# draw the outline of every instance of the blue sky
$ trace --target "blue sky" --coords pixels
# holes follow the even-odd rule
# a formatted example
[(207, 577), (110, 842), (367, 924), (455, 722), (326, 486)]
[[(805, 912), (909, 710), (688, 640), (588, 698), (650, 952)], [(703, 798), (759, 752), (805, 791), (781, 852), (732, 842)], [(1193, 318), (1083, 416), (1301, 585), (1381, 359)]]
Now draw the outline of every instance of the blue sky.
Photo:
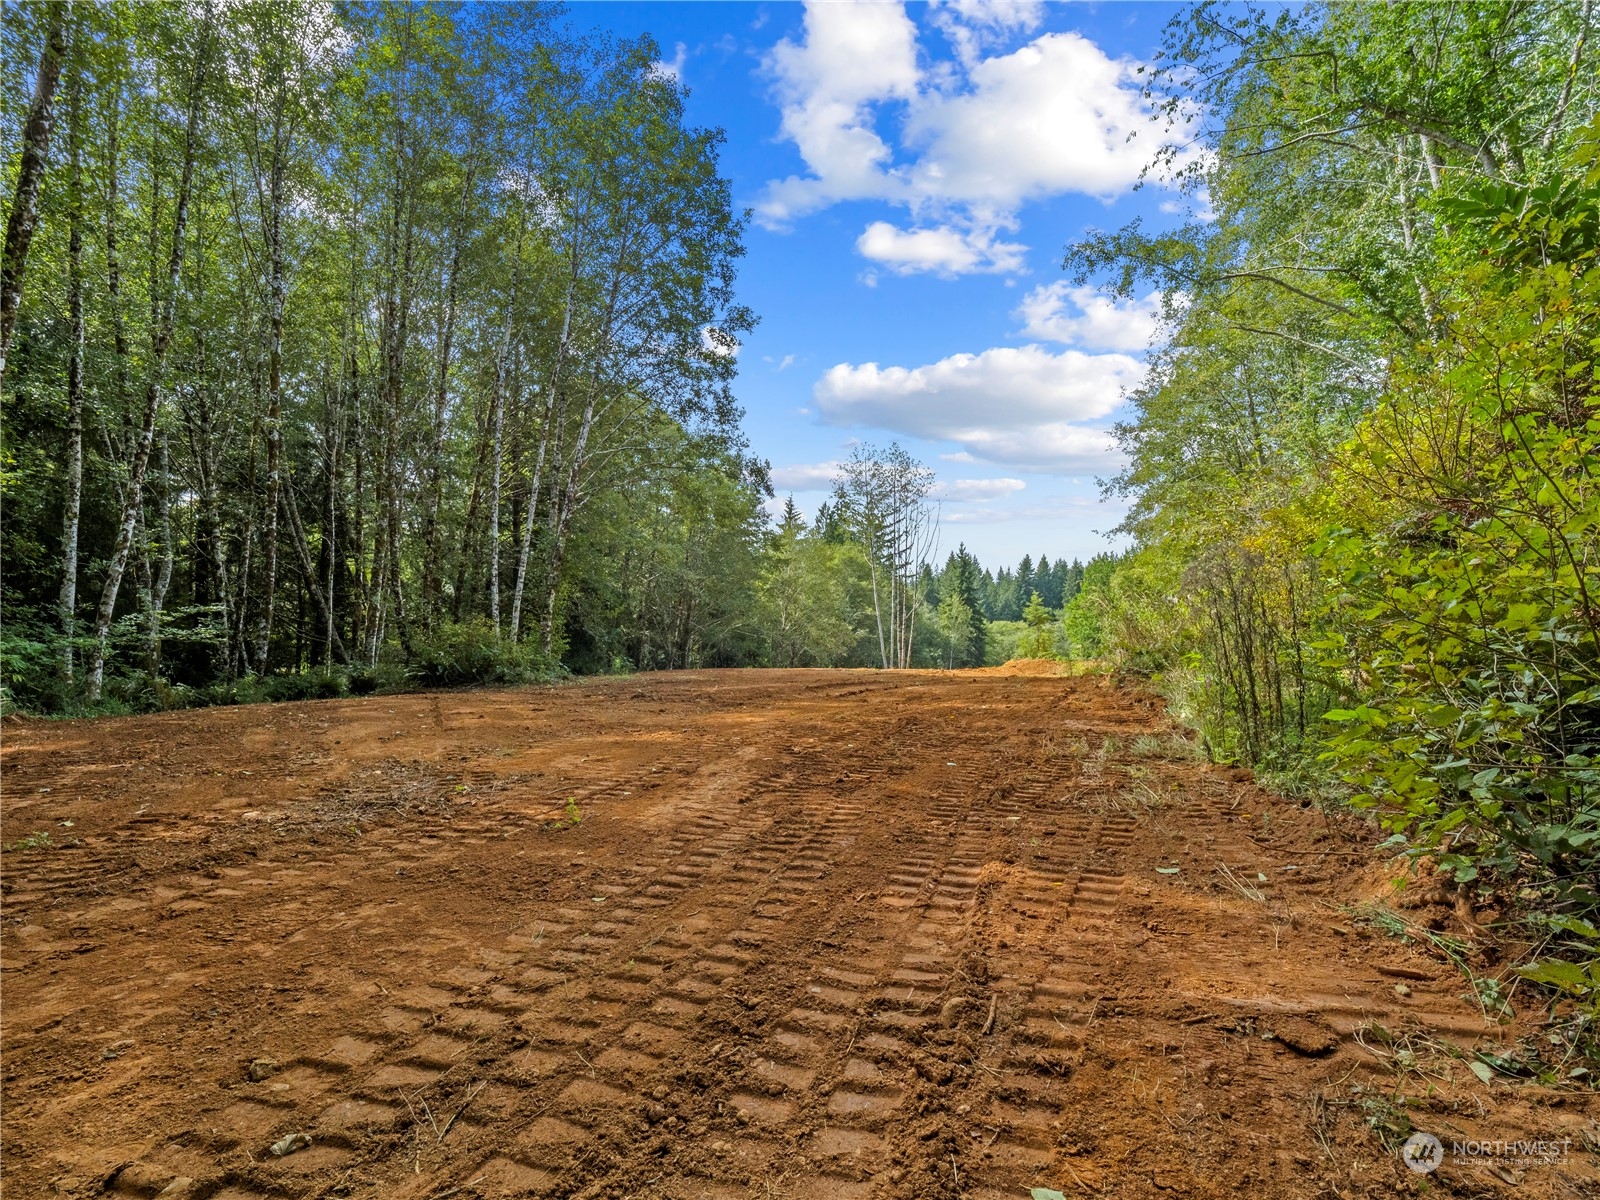
[(1116, 227), (1135, 216), (1166, 223), (1183, 198), (1155, 183), (1135, 191), (1141, 169), (1166, 135), (1140, 98), (1136, 67), (1152, 55), (1174, 6), (1159, 3), (1045, 4), (1027, 0), (946, 0), (940, 3), (626, 3), (598, 0), (571, 7), (573, 25), (655, 37), (664, 63), (687, 87), (690, 120), (727, 131), (723, 165), (739, 203), (753, 210), (739, 292), (762, 320), (740, 349), (738, 390), (753, 451), (771, 462), (779, 501), (790, 492), (809, 516), (825, 497), (830, 468), (858, 442), (899, 442), (939, 474), (944, 550), (964, 541), (991, 568), (1028, 554), (1087, 558), (1104, 549), (1121, 509), (1101, 501), (1097, 478), (1115, 473), (1119, 460), (1106, 435), (1124, 389), (1138, 380), (1154, 323), (1151, 303), (1114, 306), (1089, 291), (1070, 288), (1060, 268), (1063, 246), (1089, 226)]

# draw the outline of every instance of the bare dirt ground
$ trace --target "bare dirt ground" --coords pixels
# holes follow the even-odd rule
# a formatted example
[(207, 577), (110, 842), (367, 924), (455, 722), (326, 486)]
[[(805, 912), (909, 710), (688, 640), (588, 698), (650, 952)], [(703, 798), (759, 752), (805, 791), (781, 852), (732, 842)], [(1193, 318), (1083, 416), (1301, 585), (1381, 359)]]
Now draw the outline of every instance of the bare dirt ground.
[[(1259, 790), (1244, 773), (1198, 763), (1149, 696), (1089, 677), (812, 671), (683, 673), (527, 689), (266, 706), (92, 722), (8, 722), (3, 763), (3, 1156), (5, 1196), (274, 1197), (895, 1198), (1026, 1197), (1030, 1188), (1115, 1197), (1596, 1196), (1595, 1103), (1589, 1093), (1478, 1079), (1448, 1049), (1497, 1044), (1515, 1034), (1486, 1023), (1459, 973), (1350, 917), (1375, 881), (1370, 834)], [(1521, 1156), (1450, 1160), (1434, 1176), (1411, 1176), (1392, 1147), (1413, 1125), (1446, 1139), (1553, 1139), (1566, 1149), (1545, 1165)]]

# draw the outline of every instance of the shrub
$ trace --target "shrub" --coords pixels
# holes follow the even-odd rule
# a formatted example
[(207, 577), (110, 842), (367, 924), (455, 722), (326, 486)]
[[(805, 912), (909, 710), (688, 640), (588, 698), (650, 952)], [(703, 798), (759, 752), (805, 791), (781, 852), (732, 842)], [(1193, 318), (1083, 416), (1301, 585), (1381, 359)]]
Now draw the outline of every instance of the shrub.
[(534, 647), (525, 643), (511, 643), (500, 638), (490, 622), (481, 619), (467, 622), (445, 624), (416, 641), (407, 675), (421, 686), (459, 686), (474, 684), (531, 682), (551, 674), (549, 665)]
[(1370, 416), (1347, 451), (1341, 525), (1319, 547), (1339, 586), (1321, 652), (1349, 683), (1351, 702), (1326, 714), (1335, 730), (1327, 757), (1360, 791), (1356, 802), (1377, 810), (1398, 841), (1476, 887), (1514, 880), (1549, 891), (1544, 903), (1557, 912), (1596, 911), (1600, 840), (1600, 526), (1600, 408), (1594, 400), (1591, 358), (1600, 317), (1600, 269), (1584, 275), (1558, 264), (1517, 275), (1514, 289), (1474, 274), (1477, 293), (1453, 306), (1448, 354), (1399, 372), (1391, 396)]

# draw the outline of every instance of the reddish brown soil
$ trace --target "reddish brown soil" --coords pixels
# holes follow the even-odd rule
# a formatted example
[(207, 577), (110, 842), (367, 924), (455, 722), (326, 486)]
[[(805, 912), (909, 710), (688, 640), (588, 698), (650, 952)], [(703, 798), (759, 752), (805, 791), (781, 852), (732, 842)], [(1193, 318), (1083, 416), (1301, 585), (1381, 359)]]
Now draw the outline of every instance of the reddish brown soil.
[[(1362, 834), (1193, 758), (1151, 698), (1100, 679), (815, 671), (666, 674), (545, 688), (266, 706), (93, 722), (8, 724), (4, 760), (5, 842), (48, 831), (53, 843), (3, 853), (5, 1196), (311, 1197), (1000, 1198), (1047, 1186), (1070, 1196), (1595, 1195), (1591, 1096), (1474, 1078), (1447, 1047), (1497, 1042), (1456, 972), (1346, 915), (1373, 860)], [(1571, 1139), (1559, 1162), (1453, 1161), (1421, 1180), (1386, 1145), (1407, 1120), (1444, 1137)], [(1416, 1065), (1397, 1071), (1370, 1026), (1409, 1038)], [(310, 1144), (279, 1158), (268, 1147), (299, 1132)], [(1227, 884), (1219, 863), (1264, 894), (1258, 901)]]

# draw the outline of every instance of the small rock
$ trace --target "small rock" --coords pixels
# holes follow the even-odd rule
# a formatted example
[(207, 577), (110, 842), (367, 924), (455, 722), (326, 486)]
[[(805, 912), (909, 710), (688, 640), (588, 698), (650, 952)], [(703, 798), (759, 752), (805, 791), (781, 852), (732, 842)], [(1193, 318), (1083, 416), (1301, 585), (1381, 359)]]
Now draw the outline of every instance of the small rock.
[(967, 1007), (970, 1002), (966, 997), (954, 997), (944, 1003), (940, 1011), (940, 1024), (946, 1028), (951, 1028), (959, 1021), (962, 1010)]
[(250, 1081), (255, 1082), (263, 1081), (276, 1072), (279, 1064), (274, 1060), (267, 1058), (257, 1058), (250, 1063), (247, 1071), (247, 1075)]
[(1300, 1054), (1315, 1057), (1328, 1053), (1336, 1046), (1337, 1040), (1328, 1030), (1310, 1021), (1296, 1018), (1285, 1018), (1276, 1022), (1273, 1030), (1279, 1042)]
[(1395, 983), (1394, 990), (1397, 996), (1404, 998), (1411, 996), (1411, 988), (1403, 983)]
[(311, 1138), (303, 1132), (296, 1132), (287, 1135), (271, 1145), (268, 1150), (273, 1156), (282, 1157), (311, 1146)]

